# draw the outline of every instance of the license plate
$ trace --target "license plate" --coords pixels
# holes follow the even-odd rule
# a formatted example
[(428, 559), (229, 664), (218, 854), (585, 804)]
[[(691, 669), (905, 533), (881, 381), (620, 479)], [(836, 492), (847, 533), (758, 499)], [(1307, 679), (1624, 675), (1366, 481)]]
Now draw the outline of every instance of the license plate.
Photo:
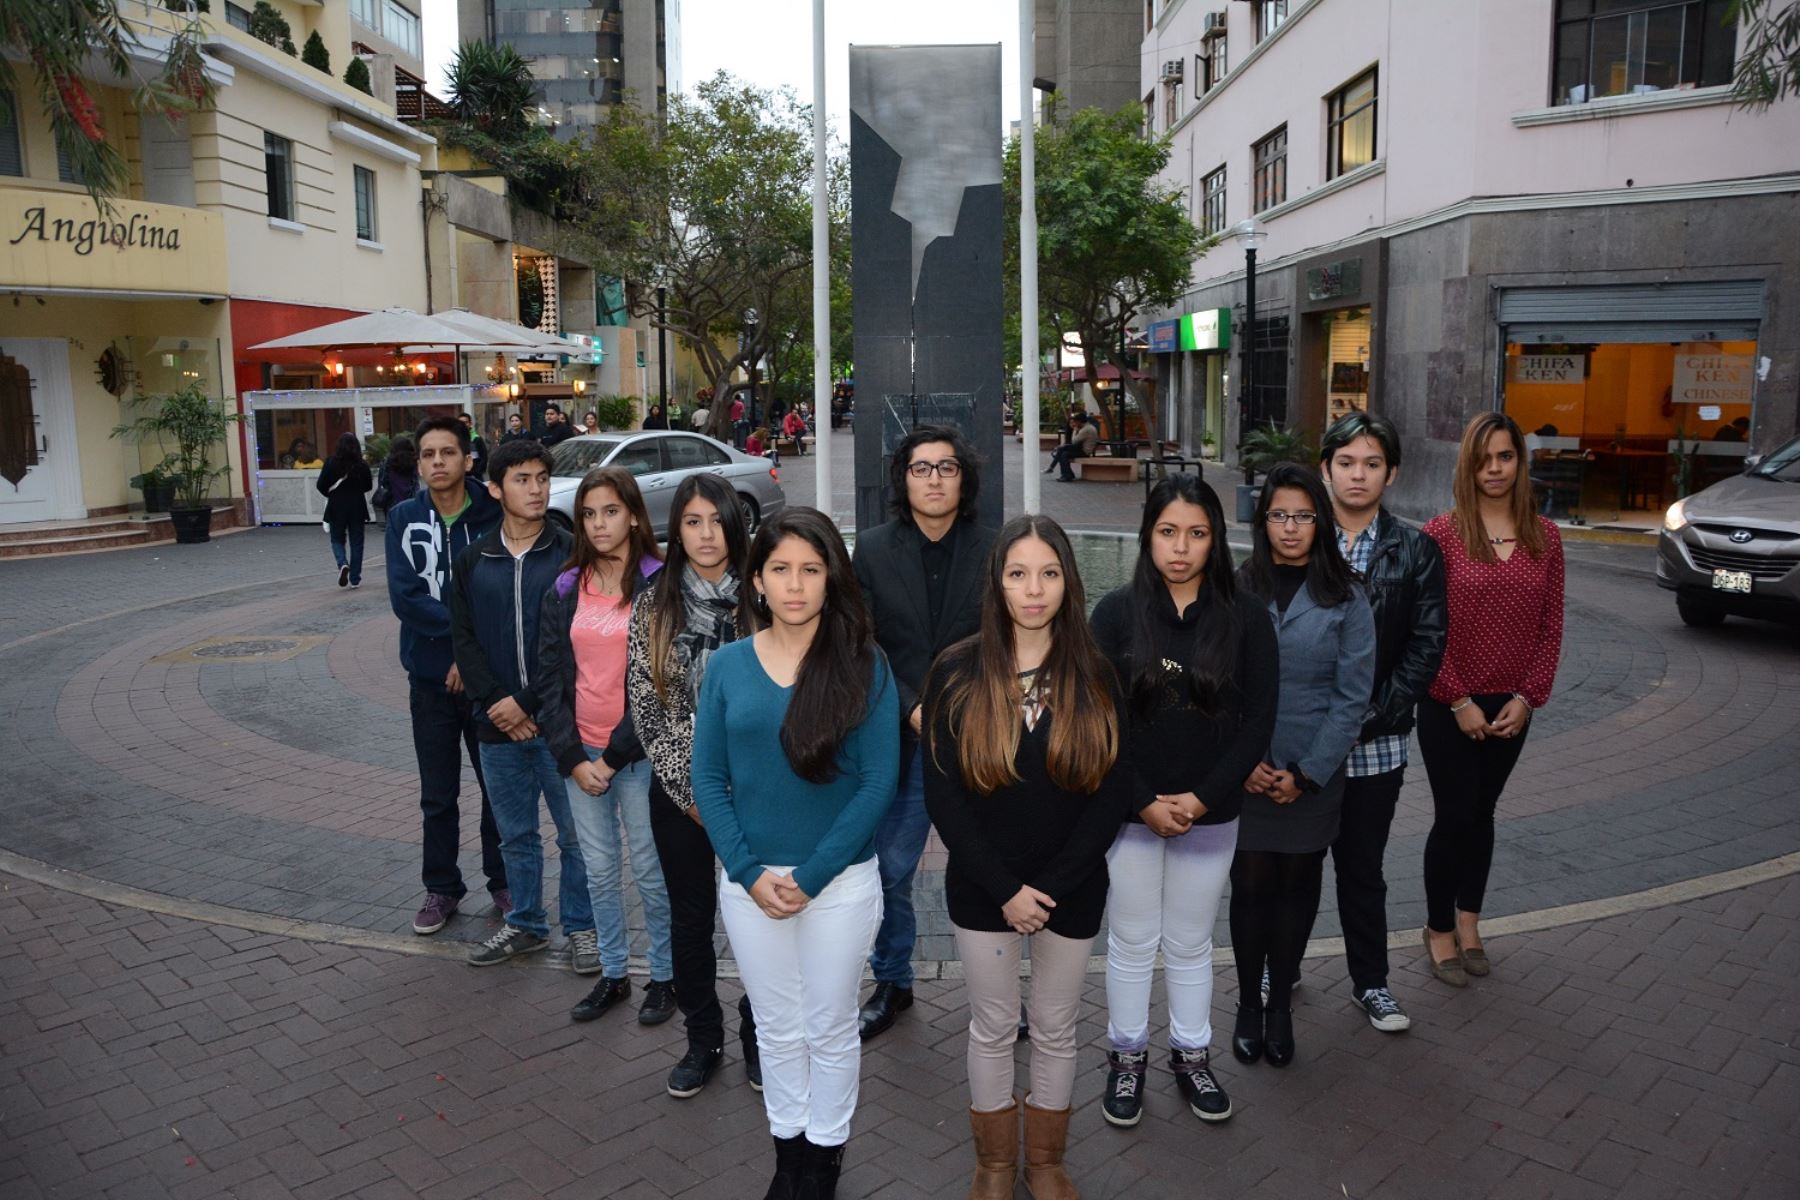
[(1752, 589), (1752, 578), (1749, 572), (1718, 569), (1712, 573), (1712, 587), (1716, 590), (1748, 594)]

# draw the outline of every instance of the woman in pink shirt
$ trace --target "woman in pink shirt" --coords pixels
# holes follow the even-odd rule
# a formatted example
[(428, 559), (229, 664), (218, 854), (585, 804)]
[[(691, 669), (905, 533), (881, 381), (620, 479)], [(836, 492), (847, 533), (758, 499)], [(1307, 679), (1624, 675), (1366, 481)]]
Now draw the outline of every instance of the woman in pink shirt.
[(1523, 747), (1533, 712), (1549, 701), (1560, 652), (1564, 606), (1564, 559), (1557, 527), (1536, 512), (1521, 429), (1506, 415), (1492, 411), (1475, 417), (1464, 434), (1453, 487), (1454, 509), (1427, 522), (1423, 531), (1440, 545), (1445, 561), (1449, 623), (1442, 666), (1418, 713), (1418, 735), (1433, 795), (1434, 819), (1423, 858), (1429, 920), (1422, 936), (1436, 977), (1450, 986), (1465, 987), (1469, 975), (1486, 976), (1490, 966), (1477, 928), (1494, 847), (1496, 805)]
[(536, 719), (567, 782), (574, 827), (587, 867), (603, 978), (571, 1012), (573, 1021), (591, 1021), (630, 996), (620, 842), (626, 845), (648, 930), (650, 979), (637, 1019), (645, 1025), (664, 1022), (675, 1012), (669, 902), (649, 822), (651, 771), (628, 711), (625, 686), (628, 630), (634, 598), (662, 565), (648, 512), (633, 476), (621, 467), (599, 467), (584, 476), (574, 502), (576, 530), (572, 560), (545, 595), (539, 627), (538, 660), (543, 700)]

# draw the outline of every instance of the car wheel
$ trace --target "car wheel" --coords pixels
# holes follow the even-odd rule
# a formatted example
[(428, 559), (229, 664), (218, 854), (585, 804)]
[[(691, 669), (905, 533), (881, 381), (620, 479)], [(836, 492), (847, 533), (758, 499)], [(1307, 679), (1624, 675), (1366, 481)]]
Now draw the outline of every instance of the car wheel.
[(760, 509), (753, 497), (743, 493), (738, 493), (747, 533), (754, 534), (760, 526)]
[(1682, 621), (1690, 627), (1701, 628), (1715, 627), (1723, 623), (1727, 614), (1720, 606), (1713, 602), (1678, 593), (1676, 599), (1677, 610)]

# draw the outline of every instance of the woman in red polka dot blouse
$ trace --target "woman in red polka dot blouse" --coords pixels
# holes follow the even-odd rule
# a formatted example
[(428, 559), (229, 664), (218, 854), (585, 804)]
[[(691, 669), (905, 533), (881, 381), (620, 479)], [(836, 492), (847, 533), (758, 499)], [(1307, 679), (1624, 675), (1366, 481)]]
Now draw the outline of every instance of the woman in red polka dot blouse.
[(1420, 705), (1417, 730), (1433, 796), (1434, 820), (1423, 858), (1428, 917), (1423, 936), (1436, 978), (1450, 986), (1466, 987), (1468, 976), (1490, 973), (1477, 926), (1494, 847), (1496, 806), (1521, 751), (1534, 710), (1548, 702), (1560, 653), (1564, 603), (1564, 558), (1557, 527), (1536, 513), (1521, 429), (1504, 414), (1492, 412), (1475, 417), (1464, 434), (1453, 488), (1454, 509), (1427, 522), (1423, 531), (1439, 544), (1445, 560), (1449, 618), (1448, 638), (1439, 675)]

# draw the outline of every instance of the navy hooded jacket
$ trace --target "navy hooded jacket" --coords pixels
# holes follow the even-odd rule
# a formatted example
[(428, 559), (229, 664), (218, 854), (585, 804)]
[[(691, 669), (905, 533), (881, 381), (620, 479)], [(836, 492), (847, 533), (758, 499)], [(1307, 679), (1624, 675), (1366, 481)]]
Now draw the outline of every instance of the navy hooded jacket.
[(399, 657), (415, 686), (441, 693), (454, 660), (451, 638), (450, 590), (454, 561), (469, 547), (496, 531), (504, 512), (480, 481), (468, 480), (467, 491), (471, 504), (453, 525), (446, 525), (425, 489), (388, 510), (386, 526), (386, 560), (391, 607), (400, 620)]
[(510, 696), (527, 716), (535, 718), (542, 703), (541, 686), (545, 683), (538, 670), (539, 622), (544, 598), (571, 555), (572, 537), (548, 522), (530, 549), (516, 558), (505, 546), (499, 528), (462, 552), (457, 561), (450, 595), (452, 644), (465, 691), (477, 710), (477, 734), (481, 741), (504, 742), (511, 740), (488, 719), (489, 708)]

